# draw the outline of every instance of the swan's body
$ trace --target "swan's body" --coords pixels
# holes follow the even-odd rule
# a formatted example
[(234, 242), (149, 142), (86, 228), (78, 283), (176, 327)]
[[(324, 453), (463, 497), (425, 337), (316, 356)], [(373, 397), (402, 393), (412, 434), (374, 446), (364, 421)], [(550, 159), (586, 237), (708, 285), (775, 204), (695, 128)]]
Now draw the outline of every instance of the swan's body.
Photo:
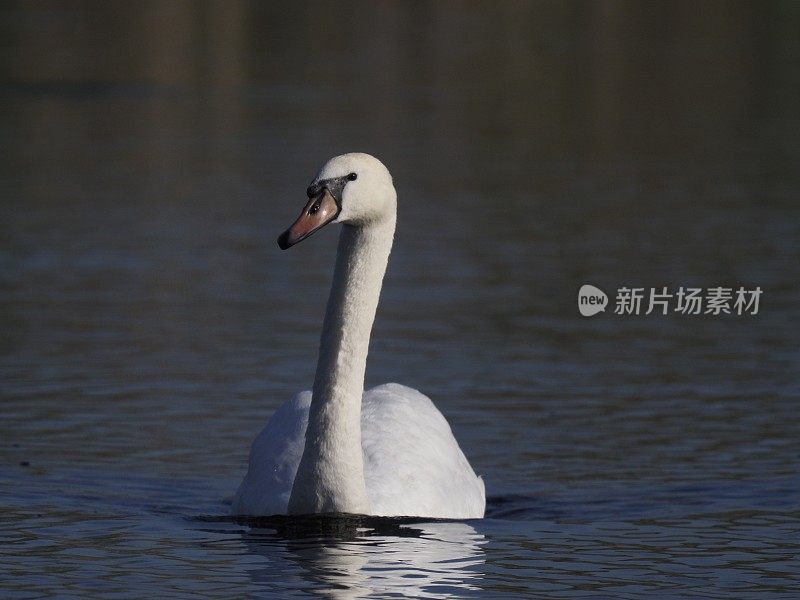
[[(416, 390), (399, 384), (384, 384), (368, 391), (363, 395), (361, 424), (365, 482), (370, 505), (369, 514), (387, 516), (419, 516), (449, 518), (475, 518), (483, 516), (485, 501), (483, 481), (476, 476), (452, 435), (448, 423), (428, 398)], [(311, 396), (310, 390), (298, 394), (280, 407), (252, 445), (249, 472), (233, 501), (236, 514), (261, 515), (286, 514), (296, 472), (303, 450)]]
[(388, 170), (376, 159), (366, 154), (347, 154), (329, 160), (308, 190), (310, 200), (297, 222), (278, 239), (282, 249), (293, 245), (333, 220), (344, 224), (339, 243), (333, 283), (326, 312), (313, 391), (301, 393), (282, 405), (252, 445), (248, 472), (234, 498), (233, 513), (252, 515), (331, 513), (450, 518), (482, 518), (485, 507), (484, 484), (469, 465), (443, 416), (428, 398), (416, 390), (393, 383), (362, 391), (370, 335), (393, 237), (396, 218), (396, 194)]

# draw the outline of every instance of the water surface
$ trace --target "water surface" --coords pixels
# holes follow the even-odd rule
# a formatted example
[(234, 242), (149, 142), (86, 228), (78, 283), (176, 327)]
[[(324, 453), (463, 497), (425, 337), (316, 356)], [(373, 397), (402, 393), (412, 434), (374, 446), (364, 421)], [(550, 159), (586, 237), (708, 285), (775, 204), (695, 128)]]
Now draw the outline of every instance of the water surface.
[[(0, 582), (3, 597), (331, 597), (793, 598), (800, 575), (800, 430), (797, 339), (800, 280), (799, 12), (789, 3), (664, 4), (316, 3), (296, 8), (258, 3), (51, 4), (0, 4), (0, 133), (4, 145), (0, 171)], [(366, 383), (400, 382), (428, 393), (445, 415), (490, 495), (486, 520), (464, 522), (423, 522), (349, 518), (298, 523), (233, 521), (225, 504), (245, 472), (248, 445), (280, 402), (310, 386), (336, 242), (333, 228), (282, 254), (274, 240), (301, 208), (306, 185), (325, 158), (350, 149), (370, 151), (390, 165), (399, 194), (398, 232), (373, 336)], [(741, 286), (764, 289), (759, 315), (579, 316), (576, 295), (585, 282), (613, 293), (618, 287)]]

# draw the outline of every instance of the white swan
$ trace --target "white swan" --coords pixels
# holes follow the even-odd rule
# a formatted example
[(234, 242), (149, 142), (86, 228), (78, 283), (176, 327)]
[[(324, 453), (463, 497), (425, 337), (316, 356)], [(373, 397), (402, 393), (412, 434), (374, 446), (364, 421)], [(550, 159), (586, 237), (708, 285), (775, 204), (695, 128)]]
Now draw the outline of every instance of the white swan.
[(443, 518), (483, 518), (485, 507), (484, 481), (476, 475), (454, 438), (447, 422), (428, 397), (413, 389), (399, 384), (385, 384), (364, 392), (363, 385), (370, 335), (395, 230), (396, 194), (390, 173), (380, 161), (368, 154), (354, 153), (333, 157), (324, 165), (307, 191), (309, 199), (299, 218), (277, 241), (284, 250), (331, 222), (342, 223), (332, 286), (325, 314), (313, 392), (303, 391), (282, 405), (252, 444), (248, 471), (233, 500), (233, 513), (239, 515), (346, 513), (386, 516), (413, 516)]

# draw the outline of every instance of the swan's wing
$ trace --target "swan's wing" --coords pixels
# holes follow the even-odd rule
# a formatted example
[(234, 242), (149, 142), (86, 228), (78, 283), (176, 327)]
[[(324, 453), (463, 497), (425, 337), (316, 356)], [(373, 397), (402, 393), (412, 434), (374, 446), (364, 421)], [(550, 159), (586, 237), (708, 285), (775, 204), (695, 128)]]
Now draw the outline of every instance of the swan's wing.
[(482, 518), (485, 510), (485, 491), (483, 482), (474, 472), (455, 439), (448, 423), (429, 398), (414, 389), (397, 384), (385, 384), (367, 391), (364, 396), (362, 408), (362, 444), (365, 460), (365, 478), (373, 514), (388, 516), (421, 516), (447, 518)]
[[(485, 493), (483, 481), (476, 476), (452, 434), (448, 423), (428, 398), (416, 390), (397, 384), (385, 384), (364, 393), (362, 412), (362, 445), (365, 462), (365, 476), (372, 514), (390, 516), (419, 516), (449, 518), (481, 518), (485, 508)], [(307, 391), (298, 394), (279, 408), (252, 444), (248, 471), (233, 500), (232, 513), (239, 515), (265, 515), (286, 514), (293, 483), (303, 450), (311, 393)]]
[(266, 426), (256, 438), (251, 446), (248, 471), (233, 500), (232, 513), (238, 515), (259, 515), (264, 516), (280, 514), (286, 514), (292, 487), (304, 446), (304, 440), (311, 397), (311, 391), (303, 391), (279, 407)]

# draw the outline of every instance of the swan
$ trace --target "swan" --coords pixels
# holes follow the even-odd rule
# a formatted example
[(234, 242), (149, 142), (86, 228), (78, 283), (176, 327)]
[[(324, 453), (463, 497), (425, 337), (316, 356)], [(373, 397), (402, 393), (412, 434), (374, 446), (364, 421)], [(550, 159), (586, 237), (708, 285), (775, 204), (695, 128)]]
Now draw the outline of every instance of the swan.
[(298, 219), (278, 238), (278, 245), (284, 250), (312, 235), (330, 222), (341, 223), (333, 280), (324, 318), (313, 390), (301, 392), (281, 405), (251, 445), (248, 470), (233, 499), (232, 514), (253, 516), (345, 513), (392, 517), (402, 516), (461, 519), (483, 518), (485, 509), (485, 482), (477, 476), (457, 443), (446, 420), (429, 398), (413, 388), (390, 382), (364, 392), (364, 379), (370, 336), (395, 230), (397, 196), (389, 170), (376, 158), (363, 153), (349, 153), (331, 158), (321, 169), (307, 190), (308, 201)]

